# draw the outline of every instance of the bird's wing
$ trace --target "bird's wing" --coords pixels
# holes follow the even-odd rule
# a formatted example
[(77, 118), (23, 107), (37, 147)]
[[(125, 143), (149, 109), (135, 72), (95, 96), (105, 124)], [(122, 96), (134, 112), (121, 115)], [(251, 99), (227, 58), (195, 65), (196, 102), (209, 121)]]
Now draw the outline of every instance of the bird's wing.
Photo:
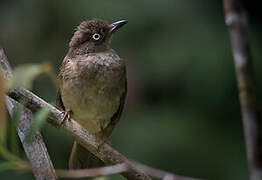
[(65, 112), (65, 107), (62, 100), (61, 93), (61, 88), (60, 90), (62, 83), (61, 85), (62, 81), (63, 75), (66, 63), (68, 63), (68, 59), (69, 58), (65, 57), (60, 67), (60, 70), (58, 76), (59, 83), (58, 86), (56, 101), (56, 107), (61, 110), (64, 110)]
[(57, 92), (56, 103), (56, 107), (60, 110), (61, 110), (65, 111), (65, 107), (62, 100), (61, 93), (60, 89), (59, 88)]
[(111, 134), (115, 126), (118, 122), (120, 119), (121, 115), (123, 111), (124, 106), (127, 93), (127, 81), (125, 78), (125, 88), (123, 93), (120, 99), (120, 103), (118, 108), (117, 110), (111, 118), (111, 120), (108, 126), (104, 129), (103, 134), (107, 137), (109, 137)]

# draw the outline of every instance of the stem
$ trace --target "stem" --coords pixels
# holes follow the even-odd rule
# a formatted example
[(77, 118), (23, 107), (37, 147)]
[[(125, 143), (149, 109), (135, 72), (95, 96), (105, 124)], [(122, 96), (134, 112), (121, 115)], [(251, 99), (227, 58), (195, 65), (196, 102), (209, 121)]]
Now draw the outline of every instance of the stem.
[(234, 59), (235, 69), (237, 80), (239, 92), (239, 98), (241, 106), (242, 118), (243, 123), (244, 127), (246, 146), (248, 162), (251, 180), (262, 180), (262, 153), (261, 149), (262, 145), (262, 124), (260, 116), (258, 109), (256, 98), (256, 87), (255, 76), (254, 76), (252, 60), (248, 36), (248, 25), (246, 13), (244, 8), (240, 0), (224, 0), (225, 17), (225, 21), (229, 31), (230, 35), (232, 48)]

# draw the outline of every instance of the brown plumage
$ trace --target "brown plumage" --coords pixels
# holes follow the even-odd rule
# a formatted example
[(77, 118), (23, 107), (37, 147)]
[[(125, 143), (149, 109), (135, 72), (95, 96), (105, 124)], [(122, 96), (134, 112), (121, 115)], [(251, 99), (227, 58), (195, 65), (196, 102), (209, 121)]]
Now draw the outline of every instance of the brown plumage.
[[(57, 98), (57, 106), (64, 111), (70, 111), (73, 118), (86, 128), (89, 132), (105, 140), (110, 136), (115, 125), (120, 118), (123, 108), (125, 100), (127, 88), (126, 83), (126, 73), (124, 61), (118, 56), (114, 50), (110, 49), (110, 41), (114, 32), (126, 23), (126, 21), (121, 21), (111, 24), (101, 20), (96, 20), (83, 21), (77, 28), (69, 44), (69, 50), (61, 65), (59, 76), (60, 82), (60, 87)], [(75, 169), (100, 166), (102, 163), (94, 156), (78, 144), (75, 141), (70, 158), (69, 167)]]

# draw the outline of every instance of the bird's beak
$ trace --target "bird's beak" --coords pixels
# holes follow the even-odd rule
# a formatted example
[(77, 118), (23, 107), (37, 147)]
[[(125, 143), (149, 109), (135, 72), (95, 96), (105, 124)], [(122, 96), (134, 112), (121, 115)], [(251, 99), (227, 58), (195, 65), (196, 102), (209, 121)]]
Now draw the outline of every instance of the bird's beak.
[(122, 20), (115, 22), (109, 25), (110, 29), (109, 32), (111, 35), (115, 32), (120, 28), (126, 24), (127, 24), (128, 21), (126, 20)]

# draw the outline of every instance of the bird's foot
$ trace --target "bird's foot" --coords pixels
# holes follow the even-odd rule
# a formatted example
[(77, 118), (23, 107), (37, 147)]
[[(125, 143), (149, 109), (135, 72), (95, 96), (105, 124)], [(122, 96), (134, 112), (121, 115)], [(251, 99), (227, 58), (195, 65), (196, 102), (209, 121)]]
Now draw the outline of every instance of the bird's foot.
[(97, 138), (99, 138), (100, 142), (100, 144), (98, 146), (98, 151), (100, 151), (100, 150), (105, 143), (106, 143), (107, 139), (105, 128), (102, 126), (101, 125), (101, 130), (99, 134), (97, 134)]
[(62, 125), (65, 121), (69, 121), (70, 120), (73, 113), (72, 110), (63, 110), (65, 111), (61, 111), (62, 116), (63, 114), (63, 119), (60, 125)]
[(102, 147), (106, 142), (107, 144), (107, 140), (104, 138), (103, 138), (98, 146), (98, 151), (101, 151)]

